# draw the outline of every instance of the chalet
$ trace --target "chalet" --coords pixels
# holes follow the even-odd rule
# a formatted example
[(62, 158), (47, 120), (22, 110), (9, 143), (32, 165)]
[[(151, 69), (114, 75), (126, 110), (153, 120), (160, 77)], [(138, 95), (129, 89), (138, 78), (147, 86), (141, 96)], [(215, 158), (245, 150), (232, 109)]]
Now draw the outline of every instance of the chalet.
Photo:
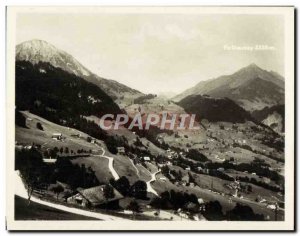
[(167, 178), (165, 177), (161, 177), (158, 179), (164, 182), (168, 181), (167, 180)]
[(172, 162), (168, 161), (167, 160), (166, 165), (171, 166), (172, 166)]
[(56, 163), (57, 159), (51, 158), (44, 158), (43, 161), (44, 162), (48, 164), (52, 164)]
[(81, 136), (81, 134), (79, 133), (77, 134), (71, 134), (71, 137), (75, 137), (80, 138)]
[(188, 174), (184, 176), (183, 175), (181, 182), (182, 185), (186, 185), (190, 182), (190, 178)]
[(53, 133), (52, 135), (52, 139), (59, 140), (63, 139), (62, 138), (62, 134), (60, 133)]
[(199, 205), (204, 204), (204, 200), (202, 198), (198, 198), (198, 203), (201, 204)]
[(76, 194), (68, 198), (67, 199), (67, 203), (83, 206), (84, 207), (91, 206), (95, 207), (100, 206), (106, 204), (117, 203), (118, 205), (118, 201), (123, 198), (122, 194), (120, 193), (115, 189), (113, 189), (114, 193), (114, 197), (107, 200), (104, 196), (104, 191), (105, 185), (101, 185), (101, 186), (92, 187), (87, 189), (78, 188)]
[(160, 168), (164, 167), (166, 165), (162, 163), (158, 163), (157, 166)]
[(118, 154), (125, 154), (125, 148), (123, 147), (117, 147)]
[(25, 148), (23, 149), (30, 150), (31, 150), (33, 146), (31, 145), (27, 145), (23, 147)]
[(91, 143), (94, 144), (96, 143), (96, 139), (92, 138)]

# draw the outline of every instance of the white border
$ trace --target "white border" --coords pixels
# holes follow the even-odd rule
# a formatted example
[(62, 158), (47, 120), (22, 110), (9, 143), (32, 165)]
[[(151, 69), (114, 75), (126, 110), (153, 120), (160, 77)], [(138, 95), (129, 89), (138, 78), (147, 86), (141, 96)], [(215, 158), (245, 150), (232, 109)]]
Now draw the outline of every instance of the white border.
[(14, 70), (15, 30), (15, 24), (16, 14), (20, 12), (32, 12), (36, 11), (51, 12), (63, 11), (64, 13), (69, 12), (76, 12), (80, 11), (89, 12), (122, 13), (167, 13), (210, 14), (241, 14), (245, 13), (250, 14), (282, 14), (285, 18), (285, 60), (286, 100), (286, 167), (286, 199), (285, 222), (184, 222), (184, 223), (172, 221), (141, 221), (128, 222), (122, 221), (118, 222), (98, 221), (96, 223), (92, 221), (76, 221), (75, 223), (70, 221), (14, 221), (13, 217), (14, 207), (13, 186), (12, 181), (7, 182), (7, 209), (6, 213), (8, 228), (10, 230), (41, 230), (45, 229), (58, 230), (292, 230), (294, 227), (294, 121), (294, 33), (294, 9), (286, 7), (275, 7), (271, 8), (261, 7), (250, 7), (246, 8), (238, 7), (170, 7), (128, 7), (124, 8), (118, 7), (104, 7), (100, 8), (92, 7), (85, 7), (81, 8), (75, 7), (62, 8), (52, 7), (45, 8), (27, 7), (9, 7), (8, 14), (7, 42), (9, 42), (7, 46), (7, 95), (6, 99), (7, 103), (7, 134), (6, 138), (7, 142), (6, 168), (7, 172), (6, 176), (8, 180), (13, 180), (12, 176), (14, 165)]

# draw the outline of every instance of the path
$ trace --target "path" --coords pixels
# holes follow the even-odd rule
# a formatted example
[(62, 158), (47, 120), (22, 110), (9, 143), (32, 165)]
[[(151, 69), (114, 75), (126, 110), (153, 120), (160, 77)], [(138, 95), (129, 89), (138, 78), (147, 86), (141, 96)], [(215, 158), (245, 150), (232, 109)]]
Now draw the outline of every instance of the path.
[[(101, 213), (88, 211), (71, 207), (66, 206), (45, 201), (35, 197), (36, 196), (31, 196), (31, 201), (37, 203), (44, 205), (67, 212), (75, 214), (81, 215), (98, 219), (103, 220), (120, 220), (125, 221), (129, 219), (127, 219), (119, 217), (107, 215)], [(15, 183), (15, 195), (19, 196), (23, 198), (28, 199), (27, 191), (19, 174), (19, 171), (15, 171), (15, 177), (14, 175), (15, 180), (14, 185)]]
[(156, 174), (160, 172), (160, 170), (156, 172), (152, 173), (147, 170), (151, 175), (151, 179), (150, 180), (146, 182), (147, 186), (147, 192), (150, 192), (157, 196), (159, 196), (157, 192), (155, 191), (151, 185), (151, 181), (152, 182), (156, 181)]
[(107, 156), (103, 155), (105, 154), (105, 150), (101, 147), (99, 146), (103, 153), (100, 155), (96, 155), (94, 156), (98, 156), (108, 159), (109, 161), (108, 167), (115, 180), (118, 180), (120, 178), (118, 174), (114, 168), (113, 166), (114, 158)]
[(135, 169), (138, 177), (140, 177), (139, 171), (135, 165), (134, 164), (133, 159), (132, 161), (129, 157), (129, 159), (132, 164), (132, 165)]

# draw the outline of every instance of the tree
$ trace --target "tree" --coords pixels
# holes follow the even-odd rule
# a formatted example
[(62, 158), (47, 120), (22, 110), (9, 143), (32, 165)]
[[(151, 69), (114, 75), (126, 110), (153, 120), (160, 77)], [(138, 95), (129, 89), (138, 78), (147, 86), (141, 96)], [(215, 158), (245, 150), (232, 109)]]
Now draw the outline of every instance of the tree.
[(130, 194), (133, 198), (134, 197), (138, 199), (147, 199), (147, 184), (143, 181), (139, 180), (133, 184), (130, 189)]
[(117, 154), (118, 152), (117, 148), (115, 148), (119, 145), (118, 144), (114, 137), (113, 136), (109, 136), (109, 137), (105, 139), (105, 143), (110, 153), (111, 152), (113, 154)]
[(92, 140), (92, 139), (89, 135), (87, 138), (87, 142), (89, 142), (89, 144)]
[(237, 203), (235, 207), (231, 210), (226, 212), (226, 217), (228, 220), (239, 221), (260, 221), (264, 220), (264, 215), (260, 214), (255, 214), (250, 206), (239, 204), (241, 203)]
[(133, 219), (135, 219), (136, 214), (141, 212), (141, 209), (137, 201), (133, 200), (134, 201), (131, 201), (129, 205), (128, 204), (127, 209), (132, 211), (133, 213)]
[(38, 129), (43, 131), (44, 130), (40, 122), (37, 122), (36, 127)]
[(45, 183), (49, 180), (49, 176), (47, 176), (47, 171), (45, 170), (47, 167), (43, 161), (42, 155), (36, 150), (34, 149), (30, 149), (32, 150), (26, 150), (18, 151), (16, 152), (15, 161), (15, 169), (20, 171), (20, 175), (24, 182), (26, 186), (28, 197), (28, 206), (30, 203), (30, 201), (33, 191), (38, 188), (42, 184), (40, 183)]
[(115, 181), (113, 180), (111, 180), (111, 183), (123, 196), (127, 196), (129, 192), (130, 188), (130, 183), (126, 176), (122, 176), (122, 177)]
[(60, 148), (60, 152), (62, 155), (63, 151), (63, 147)]
[(56, 194), (56, 197), (58, 201), (59, 194), (63, 192), (64, 190), (64, 189), (61, 185), (57, 184), (53, 186), (49, 189), (52, 191)]
[(223, 220), (224, 220), (224, 216), (223, 214), (222, 207), (219, 201), (209, 201), (205, 206), (205, 212), (203, 212), (203, 215), (206, 219), (214, 221)]
[(69, 154), (69, 148), (67, 147), (65, 147), (65, 153), (68, 154)]
[(103, 193), (105, 200), (106, 198), (106, 202), (107, 204), (108, 200), (114, 198), (115, 196), (114, 190), (112, 186), (110, 185), (105, 185), (104, 190), (103, 188)]
[(252, 187), (253, 186), (249, 185), (247, 187), (247, 192), (250, 192), (248, 193), (252, 192)]
[(46, 149), (46, 151), (44, 151), (44, 156), (45, 158), (49, 158), (49, 153)]
[(26, 119), (22, 113), (18, 111), (16, 111), (15, 114), (15, 124), (19, 126), (24, 128), (28, 128), (26, 125)]

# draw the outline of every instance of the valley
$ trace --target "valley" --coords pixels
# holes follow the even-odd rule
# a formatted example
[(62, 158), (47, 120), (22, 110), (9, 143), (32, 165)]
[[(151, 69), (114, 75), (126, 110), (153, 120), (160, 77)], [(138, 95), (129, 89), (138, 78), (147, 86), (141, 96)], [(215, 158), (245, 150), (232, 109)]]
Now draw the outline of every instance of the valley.
[[(195, 87), (171, 99), (151, 94), (144, 94), (112, 80), (106, 80), (92, 73), (70, 55), (43, 41), (25, 42), (17, 46), (16, 63), (15, 171), (17, 180), (20, 185), (15, 194), (20, 205), (24, 205), (24, 199), (34, 202), (36, 210), (43, 209), (42, 205), (85, 217), (106, 220), (191, 220), (195, 221), (214, 220), (280, 220), (284, 220), (285, 179), (284, 174), (285, 163), (284, 116), (284, 79), (277, 74), (266, 71), (253, 64), (244, 68), (232, 75), (202, 82)], [(103, 114), (112, 114), (112, 118), (105, 120), (106, 124), (116, 124), (116, 114), (128, 115), (132, 119), (137, 113), (142, 117), (143, 127), (147, 124), (146, 118), (148, 114), (165, 115), (169, 118), (174, 114), (195, 114), (199, 129), (181, 129), (162, 128), (158, 125), (151, 125), (149, 130), (131, 129), (126, 125), (120, 125), (118, 129), (103, 130), (99, 125), (99, 120)], [(45, 216), (26, 211), (22, 221)], [(176, 117), (175, 124), (180, 123), (180, 118)], [(66, 214), (66, 220), (75, 216)], [(59, 212), (59, 217), (64, 217), (64, 213)]]

